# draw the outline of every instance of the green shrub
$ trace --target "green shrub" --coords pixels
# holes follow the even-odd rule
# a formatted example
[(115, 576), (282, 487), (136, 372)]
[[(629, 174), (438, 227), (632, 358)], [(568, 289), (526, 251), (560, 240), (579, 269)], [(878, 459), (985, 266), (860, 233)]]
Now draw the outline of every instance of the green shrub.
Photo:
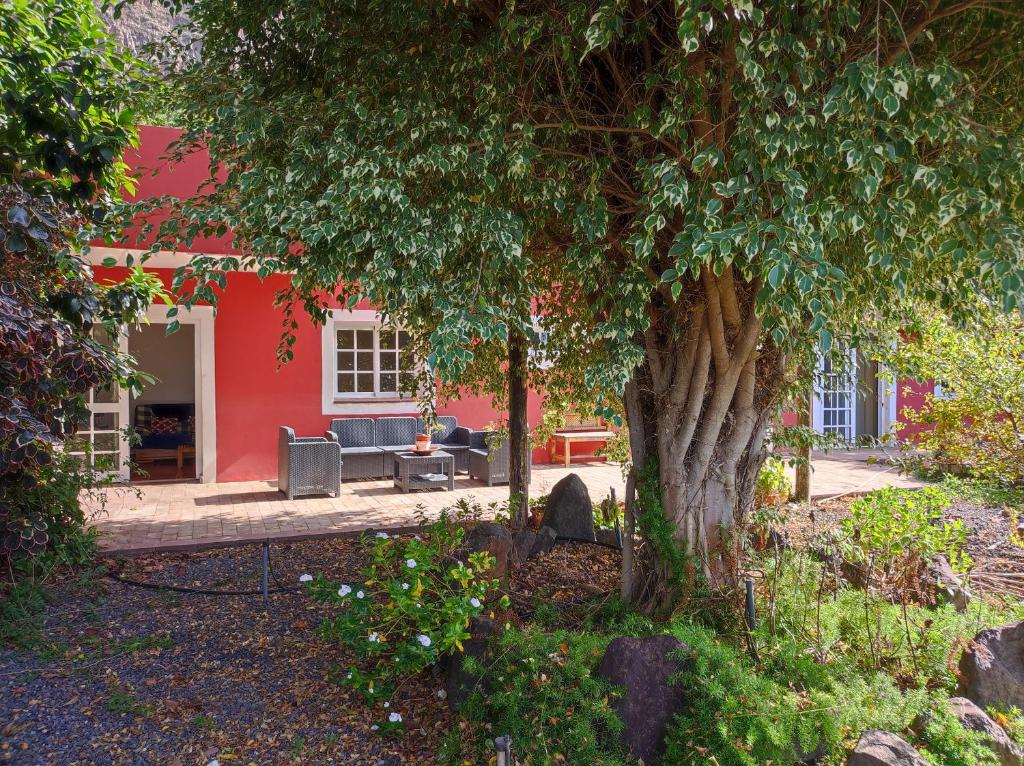
[(792, 482), (788, 475), (784, 461), (775, 457), (769, 457), (765, 461), (759, 473), (755, 490), (755, 507), (785, 502), (791, 495), (793, 488)]
[(945, 699), (939, 698), (926, 713), (926, 723), (920, 735), (914, 743), (923, 756), (936, 766), (961, 766), (968, 763), (974, 766), (998, 766), (1000, 762), (994, 753), (983, 741), (979, 733), (967, 730), (953, 714)]
[[(498, 581), (484, 577), (494, 564), (494, 557), (482, 552), (470, 553), (464, 563), (456, 555), (463, 538), (465, 514), (459, 510), (445, 509), (438, 520), (423, 526), (420, 534), (405, 539), (382, 532), (362, 537), (371, 561), (358, 583), (336, 583), (319, 576), (302, 575), (310, 594), (318, 600), (338, 605), (338, 615), (325, 619), (321, 629), (322, 635), (351, 649), (361, 664), (352, 664), (342, 681), (363, 694), (368, 701), (382, 704), (386, 717), (377, 725), (384, 731), (401, 727), (401, 712), (389, 708), (397, 682), (435, 664), (443, 655), (463, 651), (463, 641), (468, 640), (470, 620), (484, 611), (486, 602), (497, 589)], [(500, 598), (501, 606), (507, 606), (507, 597)]]
[(627, 762), (618, 739), (622, 724), (610, 706), (615, 688), (591, 675), (612, 636), (607, 634), (558, 631), (547, 633), (534, 629), (510, 628), (493, 641), (491, 659), (486, 669), (487, 687), (474, 693), (462, 709), (463, 717), (475, 724), (468, 732), (456, 730), (444, 747), (442, 757), (448, 763), (485, 763), (490, 739), (503, 734), (511, 737), (517, 763), (527, 766), (562, 763), (616, 766)]
[(847, 558), (908, 586), (918, 576), (920, 566), (939, 554), (945, 555), (955, 571), (965, 572), (972, 562), (963, 549), (969, 532), (961, 520), (943, 521), (941, 517), (950, 504), (949, 497), (940, 489), (933, 487), (912, 490), (884, 487), (856, 500), (850, 505), (850, 515), (842, 521), (842, 549)]

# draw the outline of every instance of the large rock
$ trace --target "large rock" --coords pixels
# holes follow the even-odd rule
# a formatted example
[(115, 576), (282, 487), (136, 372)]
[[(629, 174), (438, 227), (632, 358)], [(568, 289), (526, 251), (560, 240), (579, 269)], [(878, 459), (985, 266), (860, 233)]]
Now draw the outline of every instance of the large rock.
[(538, 530), (535, 542), (530, 553), (530, 557), (541, 555), (550, 551), (555, 545), (557, 534), (553, 528), (545, 525)]
[(960, 659), (960, 689), (963, 695), (983, 708), (991, 706), (1024, 708), (1024, 621), (1014, 624), (983, 630), (977, 634)]
[(470, 628), (471, 638), (463, 642), (464, 652), (448, 655), (442, 662), (446, 678), (446, 698), (450, 709), (457, 712), (470, 696), (484, 681), (486, 677), (485, 673), (469, 671), (466, 666), (466, 659), (471, 658), (481, 665), (486, 663), (489, 641), (496, 629), (494, 621), (483, 616), (473, 618)]
[(682, 669), (682, 662), (669, 653), (686, 648), (685, 644), (669, 634), (644, 638), (618, 637), (610, 643), (596, 671), (596, 675), (622, 687), (623, 695), (611, 705), (625, 724), (621, 736), (632, 755), (647, 764), (655, 763), (663, 752), (666, 727), (675, 715), (683, 710), (685, 700), (682, 690), (669, 683), (669, 679)]
[(971, 599), (969, 591), (964, 587), (962, 579), (955, 573), (947, 559), (940, 555), (932, 559), (924, 574), (925, 591), (932, 603), (952, 603), (958, 612), (965, 612)]
[(862, 735), (856, 747), (849, 757), (846, 766), (929, 766), (928, 762), (910, 745), (900, 737), (892, 733), (880, 730), (867, 730)]
[(593, 506), (586, 486), (577, 474), (569, 474), (555, 484), (548, 497), (544, 517), (544, 524), (554, 529), (558, 536), (592, 541), (596, 539), (593, 517)]
[(509, 562), (513, 547), (513, 538), (508, 529), (500, 525), (486, 522), (478, 524), (471, 529), (466, 537), (464, 545), (465, 549), (471, 552), (485, 551), (495, 557), (495, 563), (487, 576), (499, 579), (503, 588), (507, 588), (508, 582)]
[(988, 746), (997, 754), (1000, 760), (1001, 766), (1021, 766), (1024, 761), (1024, 750), (1011, 739), (1005, 730), (994, 721), (980, 708), (967, 698), (961, 697), (954, 697), (949, 700), (953, 713), (966, 729), (980, 733)]

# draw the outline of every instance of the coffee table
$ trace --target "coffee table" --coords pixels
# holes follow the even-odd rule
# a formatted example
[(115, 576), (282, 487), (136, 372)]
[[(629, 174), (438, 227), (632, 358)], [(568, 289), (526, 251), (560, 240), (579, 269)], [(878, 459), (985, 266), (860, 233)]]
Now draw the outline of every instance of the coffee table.
[(441, 488), (450, 491), (454, 490), (455, 461), (453, 455), (441, 449), (428, 454), (421, 455), (411, 451), (400, 451), (393, 453), (393, 467), (394, 485), (406, 493), (414, 489)]

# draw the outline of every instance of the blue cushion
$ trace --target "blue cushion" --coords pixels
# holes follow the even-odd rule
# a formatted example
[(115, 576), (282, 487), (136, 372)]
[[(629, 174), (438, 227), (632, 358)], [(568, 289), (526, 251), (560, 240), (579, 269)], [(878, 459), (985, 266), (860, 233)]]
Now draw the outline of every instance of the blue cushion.
[(139, 445), (140, 449), (161, 449), (176, 450), (179, 445), (191, 445), (193, 440), (191, 435), (187, 433), (173, 433), (171, 434), (147, 434), (143, 436)]

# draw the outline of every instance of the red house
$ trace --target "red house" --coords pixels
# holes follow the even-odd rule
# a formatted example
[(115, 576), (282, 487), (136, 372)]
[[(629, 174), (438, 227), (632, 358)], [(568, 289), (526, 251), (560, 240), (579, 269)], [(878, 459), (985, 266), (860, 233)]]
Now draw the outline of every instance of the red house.
[[(147, 454), (136, 451), (136, 458), (151, 477), (194, 478), (204, 482), (276, 478), (278, 425), (290, 425), (300, 434), (322, 434), (334, 417), (417, 414), (416, 401), (399, 395), (397, 381), (403, 363), (402, 336), (381, 328), (378, 314), (368, 303), (350, 311), (337, 308), (323, 329), (300, 315), (293, 361), (280, 367), (275, 354), (282, 327), (282, 314), (273, 304), (274, 295), (288, 277), (276, 275), (262, 281), (253, 273), (231, 273), (216, 311), (206, 306), (178, 313), (179, 332), (166, 336), (167, 308), (160, 303), (149, 310), (150, 325), (133, 331), (121, 343), (157, 381), (135, 398), (97, 391), (90, 403), (94, 413), (82, 435), (92, 443), (95, 454), (110, 464), (123, 465), (129, 448), (118, 432), (126, 425), (161, 425), (170, 419), (187, 422), (195, 445), (179, 450), (178, 465), (146, 465)], [(923, 390), (916, 388), (909, 398), (877, 377), (877, 365), (866, 361), (859, 365), (860, 384), (855, 388), (838, 382), (816, 399), (815, 427), (839, 432), (852, 441), (860, 435), (885, 433), (905, 406), (919, 405)], [(208, 175), (207, 157), (199, 153), (173, 163), (164, 156), (179, 132), (170, 128), (142, 127), (139, 148), (125, 156), (138, 178), (137, 198), (167, 195), (184, 198), (194, 195)], [(144, 252), (135, 241), (112, 248), (96, 243), (88, 255), (98, 281), (122, 278), (127, 257)], [(461, 424), (478, 429), (503, 420), (488, 399), (468, 397), (440, 406), (439, 414), (456, 416)], [(192, 253), (229, 254), (229, 239), (196, 241), (193, 252), (159, 253), (144, 265), (169, 285), (175, 268), (187, 262)], [(528, 419), (534, 425), (541, 421), (542, 395), (530, 393)], [(596, 443), (573, 442), (572, 454), (591, 455)], [(551, 455), (545, 447), (536, 447), (532, 460), (546, 463)]]

